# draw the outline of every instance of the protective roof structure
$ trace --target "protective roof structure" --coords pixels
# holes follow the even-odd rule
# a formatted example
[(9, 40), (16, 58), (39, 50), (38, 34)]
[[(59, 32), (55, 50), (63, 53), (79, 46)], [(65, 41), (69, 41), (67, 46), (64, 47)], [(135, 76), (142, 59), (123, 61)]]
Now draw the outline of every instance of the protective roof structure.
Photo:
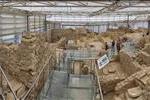
[[(7, 7), (15, 9), (18, 9), (29, 12), (36, 13), (34, 12), (48, 15), (48, 18), (51, 20), (55, 21), (55, 19), (60, 20), (69, 21), (69, 17), (71, 21), (74, 20), (82, 21), (84, 20), (86, 21), (91, 20), (96, 21), (100, 20), (109, 21), (124, 20), (128, 19), (128, 16), (133, 20), (140, 16), (145, 20), (147, 20), (149, 15), (150, 15), (150, 1), (126, 1), (122, 0), (118, 1), (94, 1), (90, 0), (92, 1), (15, 1), (11, 2), (7, 1), (0, 1), (0, 7)], [(140, 20), (142, 19), (140, 18), (139, 18)]]

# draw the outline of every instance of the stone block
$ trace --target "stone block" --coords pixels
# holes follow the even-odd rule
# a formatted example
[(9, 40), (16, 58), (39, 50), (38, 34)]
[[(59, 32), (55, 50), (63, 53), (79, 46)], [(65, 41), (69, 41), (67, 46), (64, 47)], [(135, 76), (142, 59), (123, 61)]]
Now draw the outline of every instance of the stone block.
[(13, 89), (15, 92), (20, 88), (24, 85), (23, 84), (16, 81), (17, 80), (13, 80), (9, 82), (11, 83), (9, 84), (11, 84)]
[(19, 97), (20, 97), (26, 92), (25, 87), (23, 84), (22, 87), (19, 88), (16, 93), (18, 98)]
[(150, 65), (150, 54), (149, 54), (145, 52), (141, 51), (139, 55), (139, 56), (142, 60), (142, 62), (148, 66)]
[(134, 98), (136, 98), (142, 95), (142, 89), (139, 87), (133, 87), (135, 88), (131, 88), (127, 90), (127, 92), (129, 96), (129, 97)]
[(136, 62), (134, 60), (132, 57), (132, 55), (131, 55), (126, 51), (122, 50), (119, 54), (120, 55), (119, 59), (120, 57), (120, 62), (122, 66), (121, 66), (123, 71), (129, 75), (130, 75), (142, 69), (140, 65)]
[(11, 93), (7, 93), (6, 100), (15, 100), (14, 95)]
[(146, 44), (145, 43), (145, 48), (144, 46), (143, 51), (148, 53), (149, 55), (150, 53), (150, 43)]
[[(46, 70), (50, 69), (49, 68), (49, 67), (53, 67), (55, 64), (55, 57), (56, 59), (55, 51), (56, 46), (57, 48), (57, 44), (55, 45), (49, 44), (44, 41), (46, 40), (40, 39), (42, 38), (37, 35), (27, 34), (27, 36), (23, 36), (22, 43), (18, 45), (15, 46), (10, 44), (0, 44), (0, 62), (4, 71), (9, 79), (14, 91), (16, 92), (17, 96), (20, 96), (26, 91), (24, 90), (30, 88), (34, 81), (37, 76), (41, 70), (44, 66), (47, 61), (50, 60), (50, 66), (46, 66), (45, 69)], [(6, 81), (5, 83), (4, 79), (2, 84), (4, 89), (8, 92), (7, 90), (8, 86)], [(8, 93), (8, 100), (11, 100), (11, 95), (12, 94)], [(48, 72), (50, 71), (45, 71), (45, 79), (48, 75)], [(39, 87), (37, 88), (42, 88), (42, 87), (40, 84)], [(37, 91), (32, 91), (35, 92), (39, 92)], [(51, 59), (48, 58), (51, 57)], [(40, 82), (38, 83), (41, 84)]]

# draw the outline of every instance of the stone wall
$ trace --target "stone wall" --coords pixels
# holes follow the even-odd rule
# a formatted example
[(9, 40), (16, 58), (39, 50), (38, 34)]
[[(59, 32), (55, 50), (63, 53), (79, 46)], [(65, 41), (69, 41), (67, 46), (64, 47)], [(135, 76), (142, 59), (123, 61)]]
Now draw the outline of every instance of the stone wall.
[(145, 47), (141, 50), (140, 51), (136, 59), (141, 65), (150, 66), (150, 43), (145, 44)]
[(140, 62), (141, 64), (145, 64), (146, 66), (150, 66), (150, 54), (149, 54), (146, 52), (141, 51), (138, 56), (140, 58)]
[(150, 53), (150, 43), (145, 44), (145, 47), (143, 49), (143, 51), (148, 53), (149, 55)]
[(139, 62), (136, 62), (133, 58), (131, 54), (123, 50), (119, 53), (119, 56), (122, 70), (129, 75), (130, 75), (140, 70), (141, 70), (141, 66), (137, 63)]
[[(5, 44), (1, 44), (0, 47), (0, 63), (6, 74), (9, 79), (10, 83), (14, 86), (14, 90), (18, 97), (19, 97), (29, 89), (33, 83), (35, 79), (49, 58), (51, 63), (49, 66), (46, 67), (53, 67), (55, 64), (56, 55), (55, 53), (56, 45), (49, 44), (44, 41), (41, 37), (33, 34), (29, 34), (25, 36), (24, 36), (22, 40), (22, 43), (18, 45)], [(46, 70), (45, 77), (47, 77), (47, 72)], [(52, 59), (50, 59), (50, 57), (54, 58)], [(41, 88), (40, 86), (39, 88)]]
[(114, 91), (114, 89), (117, 83), (118, 83), (126, 78), (126, 77), (125, 73), (123, 73), (120, 67), (121, 67), (119, 62), (110, 62), (107, 66), (106, 64), (106, 68), (105, 66), (102, 70), (99, 70), (100, 84), (101, 82), (102, 89), (104, 94), (106, 94), (110, 92)]
[[(146, 97), (150, 98), (150, 95), (146, 95), (149, 94), (150, 90), (150, 76), (149, 78), (150, 72), (150, 68), (148, 67), (149, 68), (144, 68), (144, 69), (133, 74), (127, 78), (116, 85), (115, 90), (115, 91), (117, 95), (115, 95), (122, 99), (120, 100), (134, 100), (134, 98), (137, 98), (137, 100), (149, 100), (145, 98), (148, 98)], [(122, 98), (122, 94), (125, 94), (127, 95), (125, 95), (124, 96), (124, 98)], [(143, 99), (139, 99), (142, 97), (144, 97)], [(113, 100), (117, 100), (119, 99), (115, 99)], [(127, 94), (126, 93), (129, 93)]]
[(78, 39), (82, 36), (83, 36), (87, 35), (88, 31), (87, 29), (83, 28), (78, 28), (76, 29), (52, 29), (50, 33), (51, 33), (51, 38), (52, 42), (55, 42), (59, 40), (63, 37), (67, 38), (67, 40), (71, 40)]
[(74, 31), (73, 29), (52, 29), (51, 32), (51, 38), (52, 42), (55, 42), (59, 40), (63, 37), (67, 37), (67, 39), (71, 39), (75, 37), (74, 34), (75, 36)]

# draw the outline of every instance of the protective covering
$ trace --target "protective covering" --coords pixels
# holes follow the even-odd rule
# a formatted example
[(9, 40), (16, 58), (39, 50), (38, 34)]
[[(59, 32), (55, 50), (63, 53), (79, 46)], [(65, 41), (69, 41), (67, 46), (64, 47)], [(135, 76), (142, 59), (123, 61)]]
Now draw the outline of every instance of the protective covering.
[[(118, 21), (127, 20), (129, 14), (131, 20), (147, 20), (147, 16), (148, 16), (149, 16), (150, 10), (150, 2), (148, 1), (123, 1), (121, 0), (117, 2), (111, 1), (69, 1), (59, 1), (35, 2), (27, 1), (29, 2), (24, 2), (20, 1), (16, 2), (10, 2), (4, 1), (6, 2), (0, 2), (1, 6), (6, 7), (11, 7), (13, 8), (36, 13), (38, 12), (38, 13), (50, 15), (49, 17), (48, 15), (48, 20), (53, 21), (56, 19), (59, 21), (61, 20), (62, 21)], [(139, 18), (140, 19), (134, 19), (140, 15), (144, 16), (143, 19)]]

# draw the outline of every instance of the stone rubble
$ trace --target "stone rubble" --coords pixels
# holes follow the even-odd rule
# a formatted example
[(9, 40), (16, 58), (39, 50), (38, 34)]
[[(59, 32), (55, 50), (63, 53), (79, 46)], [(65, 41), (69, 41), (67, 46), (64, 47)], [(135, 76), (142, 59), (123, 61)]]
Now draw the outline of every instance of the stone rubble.
[(116, 85), (116, 84), (125, 79), (126, 75), (123, 73), (122, 72), (120, 69), (120, 63), (116, 62), (112, 62), (110, 63), (105, 67), (107, 68), (105, 68), (101, 71), (99, 71), (100, 79), (101, 82), (100, 82), (102, 86), (103, 93), (105, 94), (114, 90), (114, 88)]
[[(29, 34), (25, 36), (24, 36), (22, 40), (22, 43), (18, 45), (5, 44), (1, 44), (0, 47), (0, 63), (6, 74), (10, 82), (13, 87), (13, 89), (18, 97), (22, 96), (31, 86), (31, 85), (37, 76), (43, 66), (49, 58), (49, 57), (54, 58), (54, 60), (51, 59), (51, 67), (55, 65), (55, 49), (55, 45), (52, 45), (45, 42), (44, 41), (42, 38), (37, 35), (33, 34)], [(12, 95), (11, 93), (7, 93), (7, 99), (5, 100), (11, 100)], [(3, 80), (6, 84), (6, 88), (8, 87), (6, 82), (5, 81), (7, 80)], [(5, 86), (4, 83), (3, 85)], [(8, 88), (7, 91), (9, 90)]]
[[(113, 40), (117, 40), (118, 38), (122, 38), (126, 37), (128, 39), (133, 41), (135, 45), (139, 50), (138, 53), (134, 53), (123, 50), (119, 51), (119, 56), (117, 56), (117, 60), (110, 62), (103, 70), (99, 70), (99, 76), (102, 89), (104, 95), (113, 91), (115, 94), (111, 100), (148, 100), (145, 98), (150, 98), (149, 94), (150, 90), (150, 36), (143, 37), (139, 32), (145, 32), (145, 30), (130, 30), (122, 28), (114, 30), (108, 30), (108, 32), (95, 36), (95, 33), (91, 33), (87, 35), (88, 32), (89, 31), (83, 28), (79, 28), (74, 30), (72, 29), (57, 29), (51, 30), (49, 39), (53, 42), (58, 42), (54, 45), (51, 45), (45, 42), (43, 38), (30, 34), (23, 37), (21, 44), (17, 45), (7, 44), (8, 45), (0, 44), (0, 62), (9, 79), (11, 84), (13, 85), (13, 89), (16, 93), (18, 97), (22, 96), (30, 87), (33, 81), (38, 74), (45, 62), (49, 56), (53, 56), (54, 59), (56, 55), (55, 52), (57, 48), (61, 49), (66, 46), (66, 42), (69, 40), (73, 41), (76, 49), (85, 48), (93, 48), (100, 51), (99, 56), (100, 56), (106, 53), (104, 50), (104, 42), (110, 42)], [(3, 80), (2, 85), (6, 89), (7, 99), (5, 100), (12, 100), (13, 96), (8, 89), (7, 82)], [(87, 63), (80, 69), (81, 73), (86, 74), (90, 71), (89, 67), (89, 63)], [(55, 59), (51, 61), (51, 66), (55, 65)], [(79, 72), (78, 70), (77, 68), (77, 72)]]
[[(104, 34), (100, 35), (99, 39), (102, 43), (106, 42), (110, 42), (114, 39), (118, 38), (118, 37), (122, 39), (124, 37), (128, 37), (126, 38), (132, 41), (135, 47), (135, 51), (134, 52), (131, 50), (127, 50), (123, 48), (119, 53), (119, 55), (117, 61), (112, 61), (101, 70), (99, 70), (99, 76), (102, 89), (104, 96), (104, 97), (110, 93), (112, 92), (116, 95), (111, 96), (114, 97), (110, 100), (149, 100), (150, 98), (150, 83), (149, 85), (150, 77), (150, 35), (148, 36), (145, 35), (143, 38), (143, 35), (144, 33), (148, 31), (142, 30), (141, 31), (135, 30), (131, 34), (127, 32), (125, 32), (122, 36), (120, 35), (116, 35), (120, 32), (112, 32), (114, 34), (111, 34), (111, 30), (109, 31), (110, 35), (108, 34)], [(118, 63), (120, 64), (119, 67), (112, 63)], [(116, 73), (119, 73), (121, 70), (122, 75), (121, 74), (117, 75)]]

